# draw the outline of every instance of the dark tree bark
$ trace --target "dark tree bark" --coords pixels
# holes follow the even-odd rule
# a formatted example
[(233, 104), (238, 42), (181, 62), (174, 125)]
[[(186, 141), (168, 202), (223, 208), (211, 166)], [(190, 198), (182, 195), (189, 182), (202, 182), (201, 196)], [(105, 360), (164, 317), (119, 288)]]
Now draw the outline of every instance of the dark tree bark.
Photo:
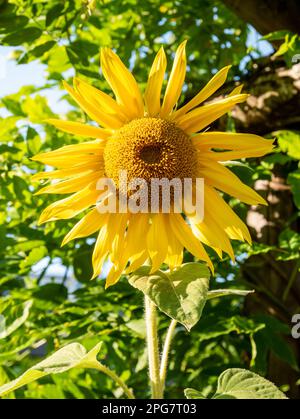
[(255, 27), (257, 31), (263, 35), (272, 32), (280, 30), (288, 30), (300, 34), (300, 0), (222, 0), (224, 4), (242, 19)]

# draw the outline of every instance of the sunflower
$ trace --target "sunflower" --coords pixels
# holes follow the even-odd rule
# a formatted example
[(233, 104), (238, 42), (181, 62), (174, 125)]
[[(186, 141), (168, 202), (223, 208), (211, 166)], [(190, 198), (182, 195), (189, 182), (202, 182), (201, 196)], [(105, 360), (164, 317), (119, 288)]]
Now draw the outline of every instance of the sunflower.
[[(252, 242), (246, 226), (223, 199), (220, 192), (227, 193), (249, 205), (266, 204), (265, 200), (244, 183), (224, 165), (226, 161), (243, 158), (261, 156), (271, 151), (273, 142), (255, 135), (224, 132), (214, 132), (207, 130), (210, 124), (233, 108), (237, 104), (245, 101), (249, 95), (241, 93), (242, 86), (236, 87), (227, 97), (202, 105), (206, 100), (224, 84), (230, 66), (223, 67), (194, 98), (180, 108), (176, 108), (184, 83), (186, 72), (186, 41), (178, 46), (162, 100), (161, 95), (167, 63), (163, 47), (159, 50), (152, 65), (143, 96), (133, 75), (110, 48), (101, 49), (101, 65), (103, 74), (115, 95), (115, 99), (75, 77), (73, 88), (65, 83), (64, 87), (82, 109), (98, 126), (76, 122), (53, 119), (46, 121), (63, 131), (95, 140), (64, 146), (56, 150), (37, 155), (33, 159), (58, 168), (53, 171), (35, 174), (35, 179), (60, 180), (42, 188), (38, 193), (71, 194), (47, 207), (40, 216), (39, 223), (61, 219), (69, 219), (89, 209), (64, 238), (63, 245), (74, 239), (98, 233), (93, 253), (93, 278), (99, 275), (106, 260), (110, 260), (111, 266), (105, 285), (110, 286), (117, 282), (121, 274), (133, 272), (149, 259), (154, 273), (164, 262), (172, 269), (181, 265), (184, 247), (198, 259), (204, 261), (213, 270), (212, 263), (203, 245), (211, 247), (221, 258), (224, 251), (234, 260), (234, 255), (230, 239)], [(101, 178), (112, 178), (118, 191), (118, 174), (121, 169), (128, 173), (128, 182), (137, 177), (149, 181), (154, 178), (204, 178), (204, 218), (200, 221), (190, 213), (162, 213), (100, 212), (99, 208), (97, 182)]]

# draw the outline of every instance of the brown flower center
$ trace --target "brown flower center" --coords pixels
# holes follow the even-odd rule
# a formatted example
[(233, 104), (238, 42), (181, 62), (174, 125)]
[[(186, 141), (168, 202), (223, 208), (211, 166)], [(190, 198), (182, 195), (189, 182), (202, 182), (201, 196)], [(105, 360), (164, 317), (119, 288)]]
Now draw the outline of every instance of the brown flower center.
[(120, 171), (125, 171), (127, 176), (128, 183), (137, 178), (144, 179), (149, 185), (152, 179), (161, 179), (166, 178), (170, 180), (177, 178), (182, 180), (185, 178), (196, 178), (197, 162), (196, 151), (193, 146), (189, 136), (174, 123), (160, 118), (150, 118), (146, 117), (133, 120), (115, 132), (113, 136), (108, 140), (104, 152), (105, 174), (114, 181), (118, 190), (119, 188), (119, 179)]

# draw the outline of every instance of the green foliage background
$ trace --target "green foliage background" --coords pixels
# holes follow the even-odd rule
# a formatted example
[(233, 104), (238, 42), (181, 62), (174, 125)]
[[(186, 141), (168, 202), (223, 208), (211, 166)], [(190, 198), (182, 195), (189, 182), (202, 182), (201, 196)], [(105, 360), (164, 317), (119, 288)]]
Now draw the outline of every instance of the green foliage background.
[[(164, 44), (170, 62), (177, 45), (188, 38), (188, 71), (186, 88), (183, 101), (197, 92), (216, 70), (227, 64), (233, 64), (230, 77), (242, 78), (250, 72), (252, 56), (260, 52), (247, 48), (248, 27), (218, 1), (208, 0), (149, 1), (127, 0), (105, 0), (94, 2), (74, 0), (57, 1), (29, 0), (1, 0), (0, 5), (0, 45), (15, 47), (13, 58), (18, 64), (27, 64), (34, 60), (45, 65), (47, 77), (43, 86), (25, 85), (17, 92), (0, 99), (0, 109), (5, 117), (0, 117), (0, 315), (0, 385), (14, 378), (48, 354), (70, 342), (77, 341), (89, 349), (101, 340), (103, 344), (101, 360), (121, 375), (130, 387), (137, 389), (137, 397), (148, 397), (146, 358), (144, 349), (143, 296), (123, 278), (116, 286), (104, 291), (104, 280), (89, 281), (91, 271), (90, 262), (93, 240), (79, 240), (61, 249), (60, 242), (75, 221), (62, 221), (37, 227), (39, 213), (57, 197), (33, 195), (40, 185), (30, 179), (33, 173), (43, 170), (43, 166), (30, 160), (34, 154), (79, 141), (76, 137), (62, 133), (42, 122), (47, 118), (61, 116), (47, 104), (45, 89), (60, 89), (63, 78), (70, 81), (74, 74), (109, 92), (108, 87), (99, 71), (99, 47), (112, 46), (132, 70), (143, 88), (155, 53)], [(243, 297), (227, 297), (207, 303), (200, 322), (189, 333), (182, 327), (178, 326), (171, 355), (166, 397), (181, 398), (185, 387), (200, 388), (204, 394), (209, 394), (215, 386), (217, 376), (228, 367), (247, 368), (266, 376), (269, 349), (298, 371), (296, 357), (282, 336), (290, 334), (290, 328), (274, 318), (263, 315), (249, 318), (243, 315)], [(18, 390), (7, 397), (28, 398), (95, 398), (122, 397), (122, 393), (111, 380), (95, 371), (72, 370), (67, 373), (47, 377)], [(256, 177), (269, 179), (276, 162), (285, 166), (294, 195), (295, 207), (300, 207), (300, 171), (298, 167), (300, 135), (288, 130), (278, 134), (279, 146), (276, 152), (262, 161), (249, 161), (255, 171), (238, 167), (234, 169), (251, 186)], [(225, 258), (221, 263), (213, 255), (217, 275), (211, 282), (211, 288), (226, 287), (242, 288), (247, 286), (240, 273), (240, 269), (251, 254), (275, 250), (261, 244), (250, 248), (243, 244), (235, 243), (238, 264), (234, 265)], [(279, 258), (287, 260), (299, 260), (300, 236), (290, 226), (291, 220), (286, 220), (276, 251)], [(86, 117), (62, 90), (62, 100), (68, 103), (67, 119), (85, 122)], [(231, 205), (245, 219), (246, 207), (232, 199)], [(64, 275), (47, 273), (53, 263), (63, 266)], [(169, 320), (161, 315), (160, 334), (164, 334)], [(37, 271), (34, 267), (40, 260), (47, 260), (46, 268)], [(191, 261), (191, 255), (185, 254), (185, 261)], [(228, 128), (234, 128), (229, 117)], [(240, 63), (243, 59), (246, 64), (242, 69)]]

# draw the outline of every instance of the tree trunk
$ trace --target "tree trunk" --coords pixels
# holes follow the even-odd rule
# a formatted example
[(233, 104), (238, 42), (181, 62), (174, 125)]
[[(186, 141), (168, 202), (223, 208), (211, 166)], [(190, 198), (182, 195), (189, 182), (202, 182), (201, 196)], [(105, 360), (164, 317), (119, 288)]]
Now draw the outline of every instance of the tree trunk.
[[(245, 84), (245, 90), (250, 91), (251, 95), (244, 107), (236, 107), (232, 114), (238, 131), (245, 131), (265, 135), (280, 129), (300, 129), (300, 63), (289, 69), (279, 60), (274, 61), (267, 57), (259, 60), (253, 64), (253, 71), (248, 77)], [(250, 315), (260, 312), (275, 316), (286, 323), (291, 328), (291, 319), (293, 314), (300, 310), (300, 276), (295, 261), (287, 262), (279, 262), (272, 253), (268, 253), (250, 257), (245, 263), (240, 275), (257, 289), (256, 294), (246, 299), (245, 312)], [(278, 245), (278, 237), (287, 221), (296, 211), (294, 206), (290, 189), (286, 181), (286, 174), (281, 166), (275, 166), (272, 177), (270, 181), (258, 181), (255, 186), (267, 199), (269, 207), (252, 207), (248, 213), (247, 222), (254, 240), (265, 244)], [(300, 34), (300, 0), (246, 0), (242, 2), (238, 0), (223, 0), (224, 4), (234, 11), (238, 16), (253, 26), (261, 35), (280, 30), (287, 30)], [(297, 377), (296, 372), (288, 365), (270, 353), (268, 377), (277, 384), (290, 384), (289, 396), (298, 398), (300, 394), (299, 388), (295, 384)], [(295, 339), (286, 338), (300, 361), (300, 345)], [(292, 275), (294, 279), (290, 292), (286, 295), (287, 285)], [(299, 232), (299, 222), (292, 227)]]
[(264, 35), (275, 31), (286, 30), (300, 34), (300, 4), (299, 0), (223, 0), (223, 3), (242, 19), (253, 26), (260, 34)]

